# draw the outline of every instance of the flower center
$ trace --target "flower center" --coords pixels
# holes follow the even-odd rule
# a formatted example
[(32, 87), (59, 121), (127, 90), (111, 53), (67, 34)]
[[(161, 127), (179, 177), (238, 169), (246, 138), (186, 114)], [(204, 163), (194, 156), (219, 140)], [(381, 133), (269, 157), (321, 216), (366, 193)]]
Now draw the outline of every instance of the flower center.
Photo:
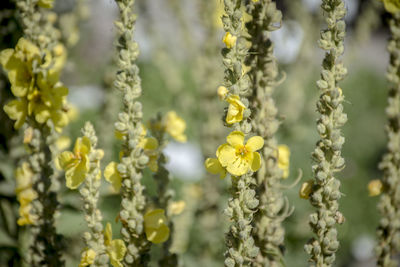
[(241, 156), (241, 157), (245, 157), (247, 155), (248, 151), (245, 146), (241, 146), (237, 148), (237, 154)]

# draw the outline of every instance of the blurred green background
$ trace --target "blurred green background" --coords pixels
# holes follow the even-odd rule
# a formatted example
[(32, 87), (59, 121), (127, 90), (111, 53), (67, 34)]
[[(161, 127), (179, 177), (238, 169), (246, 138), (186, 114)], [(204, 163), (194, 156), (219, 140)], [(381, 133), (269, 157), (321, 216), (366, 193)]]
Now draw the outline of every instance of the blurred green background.
[[(202, 167), (203, 154), (201, 150), (208, 143), (215, 147), (224, 141), (224, 134), (229, 129), (223, 129), (222, 124), (208, 130), (215, 131), (216, 140), (205, 139), (205, 123), (210, 121), (209, 117), (217, 117), (217, 123), (221, 121), (224, 104), (217, 101), (216, 90), (223, 73), (220, 52), (223, 30), (214, 23), (220, 1), (206, 3), (202, 0), (137, 0), (138, 18), (136, 37), (142, 52), (139, 59), (143, 91), (142, 100), (145, 120), (165, 111), (174, 110), (187, 121), (188, 145), (171, 144), (167, 149), (173, 178), (172, 185), (176, 190), (176, 199), (185, 199), (188, 208), (173, 220), (177, 222), (175, 248), (181, 252), (182, 266), (222, 266), (224, 247), (224, 232), (229, 224), (222, 213), (228, 195), (229, 179), (221, 180), (216, 177), (208, 177)], [(376, 228), (379, 217), (376, 207), (378, 198), (368, 197), (367, 185), (370, 180), (380, 178), (381, 174), (377, 166), (385, 150), (386, 137), (384, 132), (387, 85), (384, 74), (388, 59), (385, 48), (388, 35), (385, 15), (378, 2), (348, 0), (349, 14), (346, 53), (343, 59), (348, 69), (348, 75), (341, 85), (345, 96), (345, 110), (349, 119), (343, 130), (346, 141), (343, 152), (347, 167), (339, 174), (343, 195), (340, 201), (340, 208), (347, 222), (339, 227), (340, 248), (336, 266), (375, 266), (373, 252)], [(302, 181), (284, 192), (295, 210), (284, 223), (286, 230), (286, 266), (309, 266), (303, 246), (312, 235), (307, 222), (312, 209), (310, 203), (297, 197), (300, 183), (311, 178), (311, 153), (317, 140), (315, 103), (319, 94), (315, 82), (319, 77), (322, 54), (316, 43), (322, 23), (317, 0), (276, 1), (284, 14), (283, 28), (273, 35), (281, 70), (288, 77), (277, 89), (275, 94), (282, 124), (278, 136), (279, 142), (289, 145), (291, 151), (290, 166), (291, 176), (282, 183), (289, 185), (295, 181), (300, 169), (303, 173)], [(70, 101), (80, 109), (80, 115), (66, 130), (73, 143), (87, 119), (95, 124), (102, 145), (106, 150), (108, 160), (117, 158), (119, 146), (113, 139), (113, 119), (119, 109), (119, 93), (112, 90), (113, 64), (113, 21), (117, 14), (113, 1), (69, 1), (56, 1), (55, 11), (66, 22), (61, 26), (66, 41), (73, 33), (80, 35), (78, 43), (69, 47), (69, 59), (61, 80), (70, 88)], [(11, 129), (12, 123), (0, 112), (5, 127), (1, 128), (0, 178), (0, 266), (20, 266), (24, 262), (19, 258), (27, 251), (28, 229), (15, 227), (18, 205), (15, 198), (13, 170), (23, 152), (19, 144), (20, 136)], [(83, 245), (81, 234), (87, 229), (80, 208), (82, 204), (78, 192), (63, 188), (60, 196), (61, 210), (57, 222), (58, 231), (65, 236), (67, 266), (77, 266)], [(1, 30), (0, 49), (12, 47), (21, 33), (14, 1), (1, 2), (0, 15)], [(119, 226), (116, 222), (120, 198), (111, 192), (109, 185), (104, 183), (100, 205), (105, 221), (112, 222), (114, 235), (118, 236)], [(9, 89), (3, 73), (0, 78), (1, 106), (10, 98)], [(154, 182), (150, 172), (146, 171), (143, 181), (150, 195), (155, 196)], [(76, 14), (76, 3), (83, 3), (82, 8), (88, 15), (74, 22), (68, 14)], [(207, 182), (218, 186), (213, 193), (206, 190)], [(152, 253), (156, 259), (161, 247), (153, 246)], [(155, 259), (151, 266), (157, 266)]]

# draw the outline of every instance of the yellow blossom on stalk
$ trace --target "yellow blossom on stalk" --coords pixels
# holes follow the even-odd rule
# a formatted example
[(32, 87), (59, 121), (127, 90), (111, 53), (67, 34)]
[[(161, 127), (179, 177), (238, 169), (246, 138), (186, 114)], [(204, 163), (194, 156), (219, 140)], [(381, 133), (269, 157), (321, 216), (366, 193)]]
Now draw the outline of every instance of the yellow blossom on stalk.
[(219, 97), (221, 100), (225, 99), (228, 93), (228, 89), (224, 86), (219, 86), (217, 90), (217, 93)]
[(227, 139), (227, 143), (222, 145), (218, 147), (216, 154), (221, 166), (234, 176), (240, 176), (246, 174), (250, 170), (254, 172), (260, 168), (261, 164), (261, 159), (260, 154), (256, 151), (262, 148), (264, 144), (264, 139), (259, 136), (254, 136), (249, 139), (245, 145), (244, 142), (244, 134), (240, 131), (233, 131), (228, 135)]
[(370, 181), (368, 185), (369, 196), (374, 197), (372, 196), (377, 196), (381, 194), (383, 189), (383, 185), (381, 181), (382, 180), (376, 179), (371, 181)]
[(400, 11), (400, 0), (380, 0), (383, 1), (384, 6), (387, 11), (393, 14), (394, 14)]
[(240, 97), (237, 95), (231, 95), (226, 100), (229, 104), (228, 110), (226, 118), (226, 122), (229, 124), (237, 123), (243, 120), (243, 113), (246, 107), (245, 106), (240, 100)]
[(119, 192), (121, 187), (122, 180), (122, 176), (120, 174), (117, 169), (118, 163), (116, 162), (110, 162), (106, 167), (104, 171), (104, 176), (107, 182), (111, 183), (111, 184), (116, 192)]
[(163, 243), (164, 242), (168, 239), (170, 234), (170, 230), (167, 224), (167, 220), (165, 216), (165, 211), (162, 209), (157, 209), (147, 212), (144, 216), (144, 223), (146, 236), (148, 240), (155, 244)]
[(59, 151), (61, 151), (68, 148), (71, 144), (71, 139), (67, 136), (60, 136), (56, 141), (56, 143), (55, 143)]
[(120, 239), (113, 240), (112, 237), (112, 231), (111, 224), (107, 222), (104, 232), (104, 243), (106, 247), (106, 251), (110, 259), (110, 262), (112, 266), (117, 267), (121, 267), (123, 266), (121, 262), (126, 252), (126, 247), (124, 242)]
[(29, 127), (25, 129), (24, 134), (23, 142), (24, 144), (28, 144), (32, 141), (33, 135), (33, 128), (31, 127)]
[(143, 148), (144, 152), (144, 154), (148, 156), (149, 160), (147, 164), (147, 165), (152, 172), (157, 172), (158, 168), (158, 152), (157, 150), (159, 146), (157, 139), (153, 137), (148, 137), (150, 138), (143, 138), (139, 144), (139, 147)]
[(23, 124), (25, 122), (28, 111), (27, 106), (27, 102), (24, 98), (20, 100), (12, 100), (6, 104), (3, 108), (5, 112), (10, 118), (11, 120), (15, 120), (14, 127), (15, 129), (19, 129)]
[(38, 4), (40, 7), (47, 8), (52, 8), (53, 6), (53, 4), (54, 0), (39, 0)]
[(37, 60), (40, 64), (40, 51), (38, 47), (31, 42), (24, 38), (20, 38), (15, 48), (16, 49), (5, 49), (0, 52), (0, 63), (8, 75), (9, 80), (11, 84), (11, 90), (14, 96), (19, 97), (24, 97), (33, 88), (34, 84), (34, 77), (32, 67), (33, 60)]
[(282, 178), (286, 179), (289, 175), (290, 156), (290, 150), (288, 146), (284, 145), (279, 145), (278, 148), (278, 166), (282, 171), (283, 169), (283, 174)]
[(37, 220), (37, 216), (32, 214), (31, 212), (32, 206), (31, 204), (27, 204), (29, 205), (20, 206), (19, 211), (20, 218), (18, 218), (17, 223), (19, 226), (35, 224), (35, 223)]
[(85, 177), (89, 170), (89, 161), (88, 156), (91, 149), (91, 145), (90, 141), (88, 137), (84, 136), (77, 139), (74, 148), (73, 152), (69, 151), (62, 152), (58, 157), (58, 161), (61, 168), (66, 171), (65, 175), (66, 179), (66, 186), (71, 189), (75, 189), (84, 181)]
[(233, 35), (230, 32), (226, 32), (225, 37), (224, 35), (223, 41), (227, 48), (231, 49), (232, 48), (236, 45), (237, 37)]
[(300, 198), (307, 199), (309, 199), (309, 197), (312, 192), (312, 188), (314, 184), (314, 181), (312, 180), (308, 180), (308, 181), (303, 183), (300, 188), (299, 193)]
[(219, 174), (221, 179), (225, 178), (227, 173), (226, 169), (223, 167), (217, 158), (207, 158), (205, 162), (205, 166), (206, 170), (212, 174)]
[(94, 263), (94, 261), (96, 256), (96, 252), (92, 249), (86, 249), (82, 252), (81, 261), (78, 266), (79, 267), (84, 267), (89, 266)]
[(185, 201), (181, 201), (176, 201), (171, 203), (168, 207), (168, 214), (174, 215), (178, 215), (182, 213), (186, 206), (186, 205)]
[(187, 138), (184, 132), (186, 128), (186, 124), (184, 120), (180, 117), (177, 115), (175, 111), (169, 111), (166, 115), (166, 121), (165, 128), (167, 133), (177, 141), (180, 142), (186, 142)]
[(17, 222), (20, 226), (28, 224), (33, 224), (37, 220), (37, 216), (31, 214), (30, 211), (32, 207), (31, 204), (32, 201), (37, 198), (37, 193), (32, 188), (33, 180), (32, 182), (33, 177), (33, 173), (28, 163), (24, 162), (21, 167), (17, 168), (15, 172), (16, 184), (15, 192), (16, 192), (18, 202), (20, 203), (19, 213), (20, 217)]

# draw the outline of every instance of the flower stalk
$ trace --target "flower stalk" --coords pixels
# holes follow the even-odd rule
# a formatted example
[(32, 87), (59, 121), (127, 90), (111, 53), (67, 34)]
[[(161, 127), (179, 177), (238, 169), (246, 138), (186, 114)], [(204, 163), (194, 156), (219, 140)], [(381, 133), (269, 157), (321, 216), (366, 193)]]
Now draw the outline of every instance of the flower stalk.
[[(217, 156), (223, 167), (232, 174), (232, 180), (231, 197), (228, 201), (228, 206), (224, 211), (232, 223), (226, 236), (226, 242), (227, 250), (225, 254), (225, 266), (231, 267), (236, 266), (247, 266), (251, 264), (259, 253), (259, 249), (256, 245), (253, 236), (253, 218), (259, 203), (254, 189), (256, 181), (251, 172), (258, 169), (257, 163), (253, 165), (252, 160), (256, 157), (255, 162), (259, 161), (259, 153), (253, 152), (261, 147), (258, 138), (254, 143), (249, 141), (256, 137), (251, 137), (245, 146), (243, 143), (244, 139), (251, 133), (252, 127), (248, 119), (252, 113), (248, 107), (249, 102), (247, 98), (252, 94), (248, 75), (244, 70), (244, 66), (245, 60), (248, 55), (248, 49), (246, 46), (246, 41), (243, 35), (243, 20), (242, 1), (238, 0), (224, 0), (224, 7), (225, 13), (222, 18), (223, 27), (226, 32), (223, 41), (226, 46), (222, 51), (225, 74), (223, 86), (228, 89), (226, 100), (230, 103), (225, 120), (227, 124), (233, 127), (235, 131), (228, 136), (228, 143), (223, 145), (218, 149)], [(239, 162), (251, 164), (251, 166), (244, 164), (244, 168), (235, 166), (229, 159), (233, 152), (233, 146), (238, 145), (240, 151), (235, 151), (236, 155), (241, 155), (245, 158), (238, 157)], [(254, 147), (249, 144), (256, 144)]]
[(101, 171), (99, 162), (105, 153), (101, 150), (96, 148), (98, 139), (91, 123), (87, 122), (84, 127), (82, 133), (90, 141), (91, 147), (88, 157), (89, 163), (89, 168), (88, 172), (85, 176), (84, 186), (79, 191), (84, 201), (83, 207), (85, 215), (85, 220), (91, 232), (85, 232), (83, 236), (86, 244), (87, 248), (95, 252), (95, 257), (91, 266), (103, 267), (108, 266), (108, 257), (104, 243), (103, 227), (102, 222), (103, 218), (101, 212), (97, 207), (97, 203), (99, 199), (101, 182)]
[(135, 62), (139, 53), (138, 45), (133, 39), (133, 34), (136, 18), (132, 13), (132, 8), (135, 0), (116, 0), (120, 13), (120, 20), (115, 22), (118, 33), (117, 45), (118, 59), (117, 63), (118, 69), (114, 85), (117, 89), (123, 93), (123, 110), (118, 116), (118, 120), (115, 124), (116, 131), (120, 133), (123, 138), (121, 163), (117, 167), (122, 179), (121, 193), (122, 201), (119, 216), (122, 222), (122, 226), (121, 233), (127, 247), (127, 251), (124, 261), (127, 266), (146, 266), (149, 259), (148, 253), (150, 248), (151, 243), (147, 241), (144, 231), (143, 220), (143, 215), (146, 203), (146, 198), (143, 193), (144, 187), (141, 183), (142, 176), (142, 172), (149, 160), (139, 145), (143, 130), (142, 119), (142, 104), (136, 100), (142, 94), (141, 81), (139, 75), (139, 70)]
[(400, 80), (399, 70), (400, 70), (399, 52), (400, 42), (400, 15), (398, 9), (392, 16), (389, 22), (391, 37), (387, 48), (390, 55), (390, 61), (386, 76), (390, 84), (390, 88), (388, 96), (388, 105), (386, 109), (386, 114), (388, 118), (388, 122), (386, 126), (386, 133), (388, 137), (387, 151), (378, 167), (383, 171), (382, 183), (383, 192), (378, 205), (378, 209), (382, 216), (377, 230), (378, 242), (376, 246), (377, 262), (378, 266), (390, 267), (398, 266), (399, 262), (395, 257), (400, 251), (400, 229), (398, 223), (400, 216), (400, 149), (398, 141), (400, 134), (400, 112), (399, 108), (400, 98), (400, 89), (398, 85)]
[(322, 30), (319, 45), (322, 49), (326, 51), (322, 66), (321, 79), (316, 82), (321, 93), (316, 105), (319, 116), (317, 123), (317, 128), (320, 138), (312, 155), (312, 159), (315, 163), (312, 167), (315, 182), (309, 197), (311, 204), (317, 209), (309, 216), (309, 224), (316, 237), (312, 238), (305, 246), (305, 250), (309, 254), (312, 266), (331, 266), (335, 263), (336, 253), (339, 247), (336, 225), (344, 222), (344, 216), (340, 213), (338, 201), (341, 197), (340, 182), (334, 175), (344, 168), (345, 162), (341, 155), (341, 150), (345, 140), (341, 133), (341, 128), (347, 120), (347, 116), (343, 111), (343, 104), (344, 96), (338, 84), (345, 76), (347, 72), (340, 59), (344, 51), (345, 23), (343, 19), (346, 13), (345, 3), (341, 0), (323, 0), (321, 5), (327, 25), (327, 29)]
[(291, 211), (288, 206), (288, 201), (282, 192), (281, 179), (287, 177), (287, 170), (281, 168), (282, 158), (286, 158), (283, 150), (278, 148), (278, 144), (275, 135), (279, 127), (280, 122), (277, 118), (278, 111), (273, 97), (274, 89), (279, 84), (278, 77), (279, 73), (277, 61), (273, 54), (274, 46), (270, 38), (271, 32), (280, 28), (282, 20), (282, 14), (276, 7), (276, 2), (269, 0), (249, 1), (246, 8), (252, 19), (246, 25), (250, 37), (251, 47), (247, 63), (250, 67), (249, 75), (252, 79), (253, 93), (251, 100), (253, 115), (252, 125), (256, 134), (263, 137), (265, 145), (262, 151), (263, 162), (261, 168), (255, 175), (257, 179), (258, 191), (260, 203), (255, 218), (255, 240), (260, 252), (256, 260), (256, 266), (279, 266), (283, 261), (285, 231), (281, 222), (290, 215)]

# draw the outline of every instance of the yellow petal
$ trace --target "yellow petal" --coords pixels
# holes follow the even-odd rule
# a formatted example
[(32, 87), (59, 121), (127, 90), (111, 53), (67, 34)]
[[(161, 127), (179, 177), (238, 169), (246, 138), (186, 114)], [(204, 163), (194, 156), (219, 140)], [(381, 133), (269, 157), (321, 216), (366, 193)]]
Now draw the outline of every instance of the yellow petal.
[(231, 146), (227, 144), (220, 145), (217, 151), (218, 159), (220, 163), (223, 167), (226, 167), (237, 159), (236, 152), (236, 150)]
[(246, 147), (248, 150), (253, 152), (258, 150), (262, 148), (264, 144), (264, 139), (262, 137), (258, 136), (253, 136), (247, 141), (246, 146)]
[(251, 165), (251, 170), (254, 172), (258, 170), (260, 168), (261, 164), (261, 158), (259, 153), (254, 151), (253, 156), (254, 157)]
[(185, 201), (176, 201), (171, 203), (168, 208), (169, 212), (168, 214), (174, 215), (178, 215), (182, 213), (186, 206), (186, 205)]
[(5, 49), (0, 52), (0, 64), (7, 70), (8, 70), (6, 66), (9, 61), (11, 58), (14, 52), (14, 49)]
[(88, 160), (86, 156), (82, 157), (78, 165), (75, 166), (71, 168), (66, 171), (66, 186), (71, 189), (75, 189), (85, 180), (88, 169), (88, 163), (87, 165)]
[(106, 167), (104, 171), (104, 176), (107, 181), (111, 183), (113, 187), (116, 192), (119, 192), (121, 187), (122, 178), (117, 169), (118, 163), (114, 162), (110, 162)]
[(158, 170), (158, 157), (157, 155), (155, 156), (151, 156), (149, 157), (149, 161), (147, 165), (152, 172), (157, 172)]
[(112, 240), (110, 246), (111, 256), (113, 259), (117, 261), (121, 261), (123, 258), (126, 252), (126, 247), (124, 242), (120, 239), (115, 239), (117, 240)]
[(389, 12), (393, 14), (394, 14), (400, 11), (400, 2), (397, 0), (383, 0), (385, 9)]
[(56, 145), (59, 150), (63, 150), (68, 148), (71, 144), (71, 139), (67, 136), (60, 136), (56, 141)]
[(144, 215), (144, 219), (145, 227), (156, 228), (157, 228), (162, 224), (166, 222), (165, 211), (162, 209), (155, 209), (150, 211), (149, 211)]
[(225, 168), (223, 168), (221, 164), (217, 158), (207, 158), (205, 162), (205, 166), (206, 170), (212, 174), (220, 174), (220, 178), (222, 179), (225, 178), (226, 174), (226, 172)]
[(167, 225), (163, 224), (157, 229), (147, 229), (146, 232), (147, 239), (151, 242), (155, 244), (159, 244), (164, 242), (168, 240), (169, 239), (170, 231), (169, 227)]
[(87, 155), (89, 152), (91, 148), (91, 145), (90, 140), (88, 137), (84, 136), (84, 137), (77, 138), (74, 148), (74, 152), (76, 155), (80, 153), (83, 155)]
[(145, 140), (144, 143), (143, 148), (147, 150), (154, 150), (158, 148), (159, 144), (157, 139), (153, 137), (151, 137), (143, 139)]
[(73, 153), (69, 151), (64, 151), (66, 152), (62, 152), (58, 157), (58, 162), (61, 168), (61, 169), (66, 170), (72, 167), (78, 163), (78, 161)]
[(14, 129), (18, 129), (22, 126), (25, 121), (27, 114), (27, 105), (26, 101), (23, 99), (21, 100), (13, 100), (7, 103), (3, 108), (5, 112), (12, 120), (17, 120), (14, 124)]
[(186, 128), (186, 123), (182, 118), (177, 115), (175, 111), (171, 111), (166, 114), (166, 130), (171, 137), (173, 137), (176, 141), (181, 142), (186, 142), (187, 137), (184, 133), (184, 132)]
[(88, 266), (94, 263), (94, 261), (96, 256), (96, 252), (92, 249), (86, 249), (83, 253), (82, 251), (81, 261), (78, 267), (83, 267)]
[(110, 246), (111, 245), (112, 237), (112, 228), (110, 223), (107, 223), (105, 228), (104, 231), (104, 242), (106, 246)]
[(228, 144), (229, 144), (234, 147), (239, 146), (243, 146), (244, 140), (244, 133), (243, 133), (240, 131), (233, 131), (227, 136), (227, 140)]
[(312, 193), (312, 189), (314, 182), (313, 180), (308, 180), (308, 181), (303, 183), (299, 191), (299, 197), (304, 199), (308, 199), (311, 193)]
[(241, 176), (245, 174), (249, 171), (250, 165), (250, 164), (247, 160), (241, 159), (243, 158), (238, 157), (235, 161), (228, 165), (226, 168), (228, 172), (235, 176)]
[(381, 194), (383, 190), (383, 185), (381, 181), (382, 180), (376, 179), (371, 181), (370, 181), (368, 185), (369, 196), (377, 196)]

